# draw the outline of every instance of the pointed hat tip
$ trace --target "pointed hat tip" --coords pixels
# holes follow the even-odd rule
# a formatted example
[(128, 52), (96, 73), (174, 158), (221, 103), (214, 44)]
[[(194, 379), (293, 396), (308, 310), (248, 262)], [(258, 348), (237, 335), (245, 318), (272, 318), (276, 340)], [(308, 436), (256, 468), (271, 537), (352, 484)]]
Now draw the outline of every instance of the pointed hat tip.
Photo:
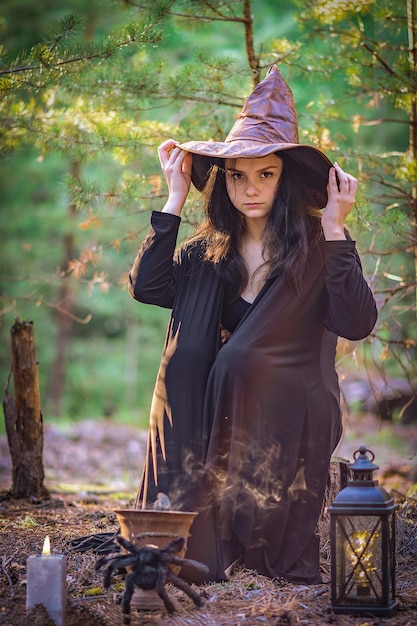
[(302, 165), (310, 186), (317, 192), (317, 207), (321, 208), (327, 201), (327, 184), (330, 161), (321, 151), (311, 146), (300, 145), (298, 135), (298, 121), (293, 94), (276, 64), (272, 64), (268, 69), (266, 77), (258, 83), (246, 101), (231, 130), (223, 142), (204, 141), (200, 142), (187, 142), (179, 147), (193, 153), (193, 166), (192, 181), (200, 192), (205, 186), (211, 167), (220, 163), (226, 158), (254, 158), (290, 150), (291, 157)]

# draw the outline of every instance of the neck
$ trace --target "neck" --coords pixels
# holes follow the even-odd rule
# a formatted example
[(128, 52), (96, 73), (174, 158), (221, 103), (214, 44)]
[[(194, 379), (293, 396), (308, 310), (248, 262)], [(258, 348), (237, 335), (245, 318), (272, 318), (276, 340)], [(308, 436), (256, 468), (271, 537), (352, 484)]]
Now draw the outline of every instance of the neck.
[(256, 219), (252, 220), (247, 218), (245, 220), (245, 229), (243, 234), (242, 239), (248, 242), (258, 243), (260, 244), (262, 240), (262, 236), (267, 222), (267, 220), (260, 219)]
[(239, 250), (247, 269), (247, 281), (240, 294), (242, 298), (249, 302), (253, 302), (265, 282), (267, 268), (263, 254), (263, 250), (262, 235), (266, 224), (259, 220), (245, 220), (245, 230), (240, 241)]

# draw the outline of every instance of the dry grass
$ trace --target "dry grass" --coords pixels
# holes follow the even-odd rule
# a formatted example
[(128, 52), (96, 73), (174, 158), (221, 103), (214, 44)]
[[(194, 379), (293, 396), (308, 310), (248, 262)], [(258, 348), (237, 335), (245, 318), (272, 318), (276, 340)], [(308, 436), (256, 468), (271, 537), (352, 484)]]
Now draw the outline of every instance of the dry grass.
[[(70, 540), (83, 535), (116, 530), (117, 526), (113, 508), (131, 506), (127, 501), (113, 501), (103, 498), (85, 498), (61, 495), (49, 501), (33, 503), (3, 499), (0, 505), (0, 607), (0, 623), (15, 626), (50, 626), (50, 621), (41, 607), (37, 607), (27, 616), (25, 605), (25, 592), (26, 560), (29, 554), (40, 553), (45, 535), (49, 534), (53, 551), (67, 554), (68, 605), (66, 626), (106, 626), (122, 624), (120, 600), (124, 582), (121, 574), (113, 575), (111, 589), (102, 589), (102, 574), (94, 569), (97, 556), (90, 552), (80, 553), (71, 550)], [(345, 626), (383, 624), (402, 626), (417, 625), (417, 503), (411, 498), (402, 498), (397, 527), (397, 594), (401, 609), (392, 619), (357, 618), (328, 614), (330, 569), (328, 540), (324, 537), (322, 552), (322, 570), (325, 584), (314, 586), (295, 585), (279, 581), (274, 581), (247, 570), (236, 570), (228, 583), (207, 585), (199, 588), (206, 604), (198, 610), (189, 598), (181, 590), (171, 589), (179, 603), (181, 609), (170, 617), (164, 610), (154, 612), (132, 611), (132, 626), (149, 624), (222, 626), (271, 625), (292, 626), (306, 624), (317, 626), (329, 623)]]
[[(115, 626), (123, 623), (120, 602), (124, 584), (122, 575), (113, 575), (111, 589), (102, 590), (102, 573), (94, 571), (97, 555), (90, 552), (80, 553), (71, 550), (71, 540), (84, 535), (117, 530), (117, 523), (113, 509), (132, 507), (128, 497), (97, 496), (97, 492), (123, 489), (130, 494), (135, 492), (145, 440), (143, 432), (107, 422), (77, 424), (66, 434), (54, 428), (47, 428), (45, 442), (45, 470), (53, 496), (51, 500), (42, 502), (13, 501), (0, 495), (0, 624), (11, 626), (54, 626), (40, 606), (26, 615), (26, 560), (29, 555), (41, 552), (45, 535), (50, 535), (53, 551), (67, 554), (67, 578), (68, 600), (65, 626)], [(151, 624), (174, 626), (233, 626), (272, 625), (289, 626), (335, 624), (339, 626), (371, 626), (385, 624), (392, 626), (417, 626), (417, 502), (409, 485), (417, 482), (416, 469), (409, 456), (397, 458), (390, 447), (385, 457), (382, 449), (371, 446), (382, 469), (381, 484), (399, 499), (396, 551), (397, 555), (397, 596), (401, 610), (392, 618), (358, 618), (329, 614), (330, 551), (327, 520), (322, 518), (319, 529), (322, 541), (321, 562), (324, 584), (310, 587), (274, 581), (247, 570), (237, 570), (227, 584), (212, 584), (199, 588), (206, 604), (198, 610), (189, 598), (178, 589), (172, 589), (181, 609), (170, 617), (164, 612), (132, 612), (132, 626)], [(5, 438), (0, 437), (0, 489), (10, 485), (10, 466)], [(376, 424), (361, 419), (358, 424), (362, 429), (358, 435), (358, 442), (370, 440)], [(417, 441), (417, 427), (413, 425), (400, 434), (407, 441)], [(90, 495), (81, 495), (91, 487), (85, 484), (86, 477), (95, 481)], [(352, 442), (340, 456), (350, 456), (344, 453), (356, 449)], [(63, 488), (74, 490), (71, 495), (64, 495)]]

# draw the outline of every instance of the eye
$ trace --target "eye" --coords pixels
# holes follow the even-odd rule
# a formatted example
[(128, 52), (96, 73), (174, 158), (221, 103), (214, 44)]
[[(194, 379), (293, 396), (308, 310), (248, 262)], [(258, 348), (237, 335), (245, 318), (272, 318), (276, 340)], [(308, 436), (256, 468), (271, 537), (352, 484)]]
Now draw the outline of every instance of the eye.
[(263, 173), (262, 171), (261, 177), (264, 178), (269, 178), (273, 176), (273, 172), (271, 171), (264, 171)]
[(244, 176), (242, 173), (238, 172), (230, 172), (230, 173), (232, 180), (240, 181), (243, 180)]

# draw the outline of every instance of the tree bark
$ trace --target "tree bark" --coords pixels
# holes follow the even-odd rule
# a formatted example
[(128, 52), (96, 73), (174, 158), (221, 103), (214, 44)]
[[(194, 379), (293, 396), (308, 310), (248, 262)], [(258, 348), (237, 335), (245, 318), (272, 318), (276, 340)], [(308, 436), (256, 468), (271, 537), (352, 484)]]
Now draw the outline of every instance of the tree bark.
[(338, 493), (347, 486), (347, 482), (352, 478), (352, 472), (348, 467), (349, 461), (340, 457), (333, 456), (330, 463), (328, 480), (324, 497), (322, 509), (318, 524), (318, 528), (322, 545), (326, 543), (330, 537), (330, 517), (327, 509), (333, 502)]
[[(407, 0), (407, 17), (409, 48), (409, 53), (408, 57), (411, 77), (415, 75), (417, 68), (417, 0)], [(415, 88), (411, 93), (410, 118), (409, 149), (409, 153), (415, 163), (417, 159), (417, 89)], [(412, 184), (411, 198), (413, 217), (413, 229), (412, 234), (414, 242), (417, 242), (417, 184)], [(415, 276), (417, 280), (417, 243), (414, 243), (414, 256)], [(417, 287), (415, 294), (417, 307)]]
[(244, 0), (244, 9), (245, 31), (245, 41), (247, 58), (252, 74), (252, 78), (253, 88), (255, 88), (261, 79), (259, 61), (259, 57), (256, 56), (254, 44), (253, 23), (252, 9), (250, 0)]
[(14, 386), (14, 397), (9, 395), (7, 383), (4, 396), (3, 407), (7, 434), (12, 463), (12, 484), (11, 495), (16, 498), (47, 497), (49, 493), (43, 484), (44, 478), (43, 453), (43, 423), (40, 405), (40, 397), (33, 322), (27, 322), (17, 319), (11, 330), (11, 345), (12, 367)]
[[(48, 414), (58, 417), (62, 414), (62, 400), (65, 386), (67, 354), (71, 336), (73, 323), (71, 317), (74, 306), (74, 296), (70, 281), (68, 278), (67, 273), (69, 262), (75, 257), (74, 248), (74, 236), (71, 226), (71, 231), (64, 235), (63, 242), (62, 275), (59, 290), (59, 304), (56, 315), (56, 325), (57, 329), (55, 347), (56, 348), (54, 361), (49, 376), (49, 384), (47, 394), (47, 398)], [(80, 175), (80, 164), (75, 161), (71, 163), (71, 176), (79, 181)], [(70, 203), (68, 210), (71, 223), (76, 213), (76, 208), (74, 204)]]

